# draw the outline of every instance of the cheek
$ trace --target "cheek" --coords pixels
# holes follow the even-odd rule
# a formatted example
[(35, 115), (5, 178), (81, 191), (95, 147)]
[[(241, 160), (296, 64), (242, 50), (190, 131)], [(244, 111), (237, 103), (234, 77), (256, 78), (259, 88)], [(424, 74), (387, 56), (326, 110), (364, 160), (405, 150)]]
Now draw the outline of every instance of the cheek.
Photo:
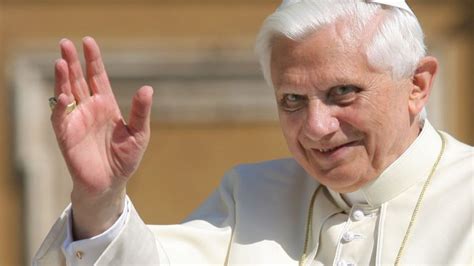
[(289, 114), (281, 111), (279, 113), (280, 125), (284, 136), (289, 146), (296, 146), (298, 142), (298, 139), (302, 124), (301, 121), (300, 117), (296, 115), (293, 113)]
[(345, 109), (341, 116), (342, 120), (348, 123), (357, 130), (365, 134), (376, 131), (380, 131), (382, 128), (387, 126), (387, 119), (389, 114), (393, 113), (393, 107), (387, 99), (390, 95), (385, 95), (378, 93), (372, 93), (365, 95), (361, 95), (357, 102)]
[(370, 104), (366, 103), (359, 102), (353, 105), (345, 107), (337, 113), (337, 117), (339, 122), (341, 131), (347, 136), (351, 137), (362, 138), (375, 128), (382, 124), (379, 117), (377, 114), (377, 110), (373, 108)]

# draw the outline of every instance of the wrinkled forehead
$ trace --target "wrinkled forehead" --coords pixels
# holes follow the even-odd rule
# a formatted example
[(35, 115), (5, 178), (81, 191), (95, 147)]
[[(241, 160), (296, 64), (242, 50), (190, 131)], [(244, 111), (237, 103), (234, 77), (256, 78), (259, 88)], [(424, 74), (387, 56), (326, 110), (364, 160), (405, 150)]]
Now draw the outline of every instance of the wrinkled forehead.
[(271, 41), (271, 61), (283, 56), (289, 56), (300, 59), (302, 63), (307, 60), (313, 61), (323, 57), (326, 59), (337, 59), (339, 55), (358, 54), (363, 57), (366, 57), (365, 48), (374, 33), (374, 25), (369, 25), (361, 29), (361, 28), (352, 27), (353, 23), (353, 18), (349, 17), (342, 18), (333, 23), (324, 25), (318, 28), (309, 31), (304, 35), (297, 39), (291, 38), (281, 35), (274, 35)]
[(286, 57), (297, 58), (303, 61), (308, 60), (312, 61), (316, 60), (322, 55), (334, 58), (338, 54), (355, 50), (357, 46), (354, 42), (356, 34), (349, 28), (345, 26), (343, 22), (336, 22), (338, 23), (329, 24), (312, 31), (297, 39), (293, 39), (282, 35), (277, 35), (273, 37), (272, 42), (271, 58), (277, 61), (281, 57)]
[(376, 71), (370, 67), (365, 55), (359, 47), (341, 37), (345, 33), (340, 31), (335, 24), (326, 26), (307, 36), (302, 40), (293, 40), (282, 36), (275, 38), (271, 53), (270, 63), (272, 82), (276, 90), (281, 86), (299, 87), (301, 86), (306, 87), (310, 84), (317, 84), (316, 87), (325, 87), (333, 85), (333, 83), (352, 83), (357, 80), (365, 79), (370, 75), (376, 74)]
[[(368, 22), (364, 22), (353, 14), (344, 15), (338, 16), (335, 20), (328, 23), (322, 24), (316, 27), (306, 30), (306, 32), (297, 38), (291, 37), (293, 39), (301, 42), (316, 34), (321, 33), (320, 36), (327, 36), (335, 41), (359, 48), (364, 52), (366, 47), (373, 39), (373, 38), (386, 18), (388, 13), (387, 10), (382, 9), (377, 11), (369, 18)], [(282, 35), (277, 33), (270, 41), (271, 45)]]
[(288, 67), (289, 65), (302, 67), (308, 64), (317, 65), (323, 65), (333, 68), (337, 68), (342, 72), (354, 68), (354, 64), (366, 71), (379, 72), (370, 65), (367, 55), (367, 49), (374, 37), (387, 12), (384, 10), (378, 10), (372, 17), (370, 22), (363, 25), (358, 24), (354, 16), (342, 16), (335, 21), (310, 30), (305, 34), (297, 38), (291, 38), (281, 35), (275, 35), (271, 40), (271, 48), (270, 61), (271, 69), (278, 65), (278, 68)]

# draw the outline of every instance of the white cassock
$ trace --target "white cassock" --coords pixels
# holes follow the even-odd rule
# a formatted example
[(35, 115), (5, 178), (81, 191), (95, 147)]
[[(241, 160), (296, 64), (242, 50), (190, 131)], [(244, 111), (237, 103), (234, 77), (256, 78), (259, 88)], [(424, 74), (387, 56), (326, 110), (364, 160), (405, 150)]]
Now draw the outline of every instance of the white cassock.
[[(100, 265), (190, 264), (215, 265), (297, 265), (303, 253), (310, 201), (314, 192), (320, 185), (311, 177), (292, 159), (284, 159), (255, 164), (238, 166), (228, 173), (215, 193), (183, 224), (161, 226), (144, 224), (131, 204), (130, 211), (113, 239), (94, 255), (80, 250), (69, 251), (82, 256), (68, 256), (68, 264), (80, 264), (86, 261)], [(410, 147), (376, 179), (356, 192), (344, 195), (322, 188), (316, 195), (312, 212), (312, 230), (304, 265), (372, 265), (393, 264), (423, 186), (441, 150), (441, 137), (427, 120), (421, 133)], [(473, 186), (474, 148), (461, 143), (445, 133), (441, 133), (446, 141), (446, 149), (423, 199), (411, 234), (407, 241), (401, 263), (436, 265), (473, 264)], [(69, 211), (67, 209), (52, 228), (35, 258), (35, 265), (55, 265), (66, 264), (65, 253), (60, 249), (67, 236)]]

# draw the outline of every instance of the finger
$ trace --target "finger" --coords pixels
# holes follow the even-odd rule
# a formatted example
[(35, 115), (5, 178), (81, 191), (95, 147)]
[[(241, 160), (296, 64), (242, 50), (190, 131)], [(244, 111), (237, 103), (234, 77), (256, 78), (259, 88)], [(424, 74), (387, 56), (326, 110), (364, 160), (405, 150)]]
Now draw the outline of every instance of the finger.
[(67, 62), (68, 66), (69, 74), (69, 78), (71, 86), (71, 90), (76, 99), (76, 101), (80, 102), (90, 97), (89, 89), (87, 83), (84, 78), (80, 63), (75, 46), (69, 39), (64, 39), (60, 41), (60, 46), (63, 59)]
[(132, 101), (132, 106), (129, 119), (129, 123), (128, 125), (130, 130), (133, 135), (141, 135), (148, 136), (150, 131), (150, 118), (152, 102), (153, 89), (149, 86), (142, 86), (136, 93)]
[(54, 94), (56, 98), (60, 96), (59, 95), (63, 93), (67, 96), (70, 101), (74, 100), (71, 90), (69, 78), (69, 74), (67, 62), (63, 59), (58, 59), (55, 63), (55, 85)]
[(61, 93), (57, 98), (57, 103), (54, 108), (51, 115), (51, 120), (54, 128), (57, 129), (62, 123), (64, 119), (68, 114), (67, 109), (67, 105), (71, 103), (70, 99), (69, 98), (65, 93)]
[(96, 42), (92, 37), (85, 37), (83, 40), (83, 44), (85, 59), (86, 59), (87, 81), (93, 93), (112, 93), (110, 84), (101, 55), (99, 47)]

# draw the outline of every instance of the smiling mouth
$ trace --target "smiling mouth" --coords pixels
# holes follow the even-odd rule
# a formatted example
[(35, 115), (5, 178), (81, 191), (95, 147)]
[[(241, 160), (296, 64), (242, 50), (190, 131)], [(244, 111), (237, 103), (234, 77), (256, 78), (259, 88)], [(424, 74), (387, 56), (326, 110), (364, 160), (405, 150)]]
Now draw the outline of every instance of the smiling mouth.
[(342, 145), (331, 148), (325, 149), (316, 149), (318, 152), (323, 153), (330, 153), (344, 147), (353, 146), (354, 146), (360, 142), (358, 141), (353, 141)]

